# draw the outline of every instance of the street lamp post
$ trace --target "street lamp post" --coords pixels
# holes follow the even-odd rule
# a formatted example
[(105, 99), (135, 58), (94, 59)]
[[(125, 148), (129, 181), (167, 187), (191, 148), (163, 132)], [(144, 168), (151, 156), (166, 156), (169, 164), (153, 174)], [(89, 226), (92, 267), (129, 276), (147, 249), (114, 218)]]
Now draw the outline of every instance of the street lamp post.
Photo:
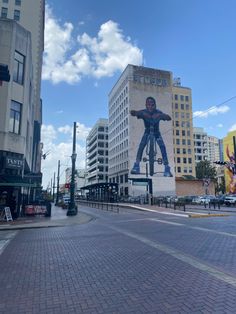
[(72, 161), (72, 170), (71, 174), (70, 191), (70, 200), (69, 207), (67, 212), (67, 216), (72, 216), (77, 214), (77, 209), (75, 203), (75, 172), (76, 154), (76, 122), (74, 122), (73, 137), (73, 146), (71, 159)]

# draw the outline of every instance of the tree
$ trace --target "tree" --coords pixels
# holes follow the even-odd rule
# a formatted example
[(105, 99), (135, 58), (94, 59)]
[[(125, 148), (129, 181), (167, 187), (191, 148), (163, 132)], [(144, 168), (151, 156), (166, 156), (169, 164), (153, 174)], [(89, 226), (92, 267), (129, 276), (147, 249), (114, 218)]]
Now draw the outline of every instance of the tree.
[(197, 163), (196, 168), (196, 175), (197, 179), (206, 179), (206, 178), (210, 179), (214, 181), (216, 181), (216, 171), (215, 167), (211, 165), (210, 161), (206, 160), (205, 160)]

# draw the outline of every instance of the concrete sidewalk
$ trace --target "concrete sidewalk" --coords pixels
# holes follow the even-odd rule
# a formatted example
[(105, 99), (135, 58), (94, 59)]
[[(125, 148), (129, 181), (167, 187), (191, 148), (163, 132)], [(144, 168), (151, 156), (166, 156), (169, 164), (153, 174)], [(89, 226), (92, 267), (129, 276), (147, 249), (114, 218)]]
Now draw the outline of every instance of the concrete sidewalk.
[(56, 227), (70, 225), (87, 223), (93, 219), (95, 219), (91, 216), (86, 214), (79, 211), (77, 215), (73, 216), (67, 216), (67, 210), (63, 209), (60, 207), (56, 206), (52, 203), (51, 213), (51, 217), (46, 217), (43, 215), (20, 217), (13, 221), (0, 221), (0, 230), (28, 229), (33, 228), (39, 228)]

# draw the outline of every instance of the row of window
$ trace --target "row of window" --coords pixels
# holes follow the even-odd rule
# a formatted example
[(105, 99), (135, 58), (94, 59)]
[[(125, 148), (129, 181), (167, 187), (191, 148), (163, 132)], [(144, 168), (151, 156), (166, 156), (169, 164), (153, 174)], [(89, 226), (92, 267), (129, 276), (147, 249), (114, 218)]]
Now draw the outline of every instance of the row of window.
[[(111, 147), (113, 147), (114, 146), (121, 141), (123, 141), (123, 139), (128, 137), (128, 128), (126, 129), (122, 132), (116, 137), (112, 140), (111, 139), (110, 146)], [(112, 136), (111, 137), (112, 139)]]
[(181, 154), (181, 153), (185, 155), (186, 153), (190, 155), (192, 154), (192, 149), (191, 148), (185, 149), (187, 148), (183, 148), (179, 149), (181, 148), (177, 148), (175, 149), (174, 147), (174, 154), (176, 151), (176, 154)]
[(124, 162), (118, 165), (111, 167), (109, 167), (109, 172), (114, 173), (118, 173), (116, 172), (122, 171), (128, 169), (128, 161)]
[(181, 163), (188, 164), (186, 163), (191, 164), (192, 164), (192, 158), (190, 158), (182, 157), (184, 158), (178, 157), (177, 156), (176, 161), (178, 164)]
[[(21, 0), (15, 0), (15, 5), (20, 6), (21, 6)], [(2, 0), (3, 3), (9, 3), (9, 0)]]
[(128, 159), (128, 150), (126, 150), (124, 151), (118, 155), (114, 156), (116, 157), (109, 158), (109, 164), (112, 165), (113, 165), (119, 162), (125, 160), (123, 159)]
[[(1, 10), (1, 18), (7, 18), (8, 16), (8, 8), (4, 7), (2, 7)], [(13, 19), (16, 21), (20, 21), (20, 10), (14, 10)]]
[(175, 94), (174, 97), (175, 100), (179, 100), (180, 98), (180, 101), (184, 101), (188, 102), (189, 101), (189, 97), (187, 94), (186, 96), (182, 95)]
[(180, 118), (183, 119), (187, 118), (185, 119), (190, 119), (190, 113), (182, 112), (174, 112), (174, 118), (176, 119)]
[(177, 130), (173, 130), (173, 133), (174, 131), (176, 136), (180, 136), (180, 134), (183, 136), (187, 136), (185, 135), (190, 136), (191, 135), (190, 130), (181, 130), (181, 133), (179, 129), (175, 129)]
[(110, 183), (122, 183), (120, 184), (124, 183), (128, 183), (128, 173), (127, 173), (123, 175), (119, 175), (118, 177), (118, 175), (111, 178), (109, 180)]
[(182, 126), (180, 127), (190, 128), (190, 121), (181, 121), (181, 124), (180, 121), (176, 120), (177, 121), (173, 121), (173, 125), (175, 125), (175, 127), (179, 127)]
[(181, 172), (186, 173), (192, 173), (192, 167), (183, 167), (183, 171), (182, 172), (182, 167), (178, 166), (177, 169), (177, 173), (183, 173)]
[(182, 142), (182, 145), (186, 145), (191, 146), (191, 140), (189, 139), (185, 140), (187, 139), (183, 139), (181, 140), (177, 138), (174, 140), (174, 141), (176, 145), (180, 145)]

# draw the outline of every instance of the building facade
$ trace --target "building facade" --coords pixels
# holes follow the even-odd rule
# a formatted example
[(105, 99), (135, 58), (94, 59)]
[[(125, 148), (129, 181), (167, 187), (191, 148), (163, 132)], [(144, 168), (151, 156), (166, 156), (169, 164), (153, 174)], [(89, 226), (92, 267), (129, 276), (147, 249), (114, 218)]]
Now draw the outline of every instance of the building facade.
[(208, 152), (207, 160), (209, 160), (213, 166), (215, 161), (219, 161), (220, 159), (219, 139), (217, 137), (211, 136), (208, 135), (207, 138), (207, 154)]
[(173, 132), (174, 157), (175, 161), (175, 173), (176, 177), (179, 177), (189, 175), (194, 177), (196, 176), (195, 167), (194, 143), (193, 139), (192, 104), (192, 100), (191, 89), (186, 87), (181, 86), (180, 79), (174, 80), (173, 86), (172, 97), (172, 110)]
[(207, 136), (207, 134), (203, 128), (198, 127), (194, 127), (193, 129), (194, 147), (195, 159), (195, 163), (197, 163), (201, 161), (207, 160), (208, 156)]
[(0, 189), (16, 196), (18, 204), (23, 203), (20, 199), (20, 195), (27, 195), (28, 199), (23, 200), (27, 202), (31, 197), (35, 198), (36, 189), (31, 188), (40, 187), (42, 178), (41, 169), (41, 153), (42, 145), (40, 141), (40, 132), (42, 121), (42, 102), (40, 98), (41, 75), (44, 33), (44, 0), (38, 0), (34, 1), (26, 0), (0, 0), (0, 62), (8, 67), (10, 75), (10, 81), (2, 83), (0, 87), (0, 121)]
[(136, 66), (128, 65), (111, 91), (109, 95), (109, 163), (108, 174), (110, 182), (119, 183), (119, 196), (147, 194), (147, 184), (152, 183), (152, 192), (149, 184), (149, 193), (156, 195), (161, 195), (166, 194), (170, 195), (175, 193), (175, 179), (173, 149), (173, 129), (171, 120), (172, 114), (172, 76), (171, 72)]
[(86, 140), (86, 184), (88, 185), (105, 182), (108, 182), (108, 119), (99, 119), (90, 132)]

